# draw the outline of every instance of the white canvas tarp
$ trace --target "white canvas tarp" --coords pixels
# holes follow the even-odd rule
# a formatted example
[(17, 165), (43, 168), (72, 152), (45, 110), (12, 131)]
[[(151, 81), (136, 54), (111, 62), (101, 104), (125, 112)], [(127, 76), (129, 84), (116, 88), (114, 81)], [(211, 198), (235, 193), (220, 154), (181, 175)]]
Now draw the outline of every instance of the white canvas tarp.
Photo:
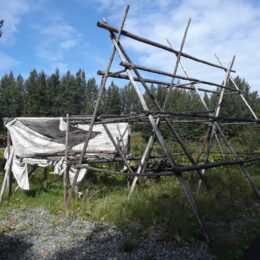
[[(43, 167), (49, 166), (52, 162), (45, 160), (46, 155), (54, 155), (59, 152), (64, 152), (65, 148), (65, 134), (66, 124), (62, 118), (15, 118), (4, 123), (10, 134), (12, 142), (12, 147), (10, 155), (6, 155), (7, 159), (6, 168), (10, 166), (19, 186), (24, 189), (29, 189), (28, 173), (27, 166), (28, 164), (32, 165), (36, 164)], [(104, 151), (115, 152), (115, 148), (102, 125), (95, 125), (93, 129), (87, 151), (92, 151), (92, 155), (97, 151)], [(69, 150), (82, 150), (89, 127), (88, 125), (81, 124), (75, 126), (69, 125)], [(120, 145), (126, 147), (128, 144), (128, 123), (107, 124), (107, 126), (115, 140), (121, 140)], [(62, 174), (66, 166), (62, 159), (56, 167), (55, 173)], [(82, 168), (78, 181), (81, 181), (85, 174), (86, 170)], [(72, 180), (76, 170), (72, 168), (70, 172), (70, 178)]]

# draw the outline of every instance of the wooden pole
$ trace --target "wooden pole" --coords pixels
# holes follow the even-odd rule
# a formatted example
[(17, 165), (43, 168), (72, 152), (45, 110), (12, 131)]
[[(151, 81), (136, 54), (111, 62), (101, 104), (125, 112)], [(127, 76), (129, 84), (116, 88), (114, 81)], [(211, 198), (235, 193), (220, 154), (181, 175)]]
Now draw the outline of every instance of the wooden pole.
[[(150, 136), (148, 143), (145, 149), (141, 163), (138, 168), (137, 173), (141, 173), (144, 172), (147, 165), (148, 159), (152, 151), (156, 136), (155, 133)], [(191, 19), (189, 19), (189, 20), (184, 33), (181, 45), (180, 50), (177, 55), (177, 57), (173, 73), (175, 75), (177, 72), (180, 61), (181, 56), (186, 38), (191, 21)], [(169, 98), (172, 91), (172, 86), (173, 88), (175, 78), (172, 78), (167, 93), (163, 106), (163, 108), (159, 110), (164, 110)], [(128, 199), (130, 199), (138, 179), (138, 177), (135, 177), (131, 185), (130, 190), (128, 195)], [(136, 75), (141, 81), (147, 92), (147, 90), (146, 83), (141, 80), (140, 77), (141, 77), (138, 71), (135, 69), (134, 71)], [(156, 121), (156, 125), (159, 125), (161, 119), (157, 119)], [(131, 61), (129, 57), (128, 60), (126, 56), (126, 59), (129, 61), (127, 62)], [(160, 108), (160, 104), (156, 104), (158, 105), (156, 106)]]
[(69, 172), (68, 157), (69, 139), (69, 114), (66, 114), (66, 126), (65, 143), (65, 167), (66, 167), (64, 172), (63, 179), (64, 198), (64, 207), (66, 208), (67, 204), (66, 206), (67, 197), (68, 179)]
[[(82, 164), (84, 157), (91, 135), (93, 129), (94, 123), (96, 119), (99, 106), (105, 89), (108, 74), (110, 70), (116, 51), (114, 47), (113, 48), (112, 53), (106, 68), (105, 75), (102, 80), (97, 100), (91, 120), (89, 127), (88, 134), (87, 134), (79, 161), (79, 164)], [(118, 42), (120, 38), (121, 33), (130, 7), (131, 6), (127, 5), (122, 19), (121, 25), (118, 31), (117, 37), (116, 38), (116, 42)], [(67, 207), (72, 196), (74, 188), (75, 187), (80, 170), (78, 168), (73, 179), (72, 187), (70, 191), (66, 202)]]
[(8, 168), (6, 169), (4, 178), (0, 194), (0, 201), (2, 201), (3, 195), (5, 188), (6, 184), (7, 186), (7, 182), (8, 176), (9, 176), (11, 171), (13, 158), (14, 154), (14, 152), (10, 152), (12, 153), (9, 153), (9, 157), (8, 160), (10, 160), (10, 163)]
[[(172, 155), (161, 133), (161, 132), (156, 123), (156, 121), (153, 116), (149, 113), (149, 109), (147, 105), (141, 92), (135, 82), (131, 73), (129, 69), (127, 69), (126, 72), (130, 80), (130, 81), (138, 96), (144, 111), (148, 112), (148, 118), (155, 133), (157, 138), (158, 139), (171, 166), (173, 168), (175, 167), (175, 163), (172, 157)], [(191, 192), (187, 184), (182, 175), (183, 174), (177, 174), (176, 177), (180, 184), (189, 204), (190, 205), (199, 224), (200, 225), (205, 237), (208, 242), (209, 238), (206, 231), (205, 225), (204, 225), (202, 217), (201, 217), (196, 204), (194, 200)], [(112, 37), (112, 41), (115, 48), (122, 62), (126, 61), (125, 60), (123, 55), (118, 45), (117, 41)]]
[(6, 170), (5, 174), (1, 189), (0, 196), (0, 201), (1, 203), (2, 199), (4, 191), (7, 181), (7, 172)]
[[(205, 163), (208, 163), (209, 156), (211, 147), (213, 142), (213, 139), (216, 133), (216, 122), (213, 122), (215, 123), (211, 125), (213, 126), (209, 126), (209, 130), (207, 134), (207, 144), (205, 156), (205, 160), (204, 158)], [(225, 89), (226, 88), (222, 88), (220, 94), (215, 110), (214, 117), (218, 118), (219, 116), (221, 105), (223, 100)], [(235, 56), (233, 56), (229, 68), (226, 72), (226, 73), (223, 85), (226, 86), (230, 76), (230, 73), (231, 71), (235, 60)], [(199, 192), (201, 187), (201, 180), (199, 180), (198, 183), (197, 188), (197, 192)], [(205, 174), (205, 170), (203, 170), (203, 175)]]
[[(201, 96), (199, 90), (199, 88), (197, 88), (196, 84), (192, 84), (192, 86), (196, 92), (200, 99), (202, 103), (206, 110), (207, 111), (209, 111), (209, 109), (203, 98)], [(190, 79), (190, 77), (187, 71), (184, 66), (182, 61), (180, 61), (180, 63), (182, 70), (188, 79), (189, 77)], [(170, 42), (171, 41), (169, 41), (166, 39), (169, 45), (169, 47), (173, 48), (172, 47), (172, 46)], [(217, 93), (219, 94), (218, 91)]]
[[(177, 141), (181, 146), (187, 157), (191, 162), (193, 164), (197, 163), (195, 161), (190, 154), (185, 145), (178, 134), (170, 120), (166, 117), (164, 118), (171, 131), (173, 135), (177, 140)], [(161, 107), (156, 98), (151, 92), (147, 85), (146, 84), (143, 80), (137, 69), (133, 69), (134, 72), (138, 78), (139, 78), (147, 93), (153, 102), (157, 109), (164, 113), (163, 109)], [(143, 155), (144, 159), (140, 162), (144, 164), (143, 165), (142, 167), (144, 168), (147, 161), (152, 148), (153, 142), (153, 136), (151, 136), (147, 144), (147, 146), (148, 146)], [(116, 45), (122, 57), (121, 60), (122, 62), (126, 61), (124, 59), (124, 56), (128, 62), (131, 62), (131, 60), (124, 49), (120, 43), (119, 41), (117, 45), (113, 39), (113, 41), (114, 45)], [(199, 176), (205, 183), (205, 184), (209, 190), (210, 189), (210, 185), (208, 184), (206, 180), (200, 172), (199, 171), (197, 172)], [(152, 113), (151, 111), (147, 111), (150, 116)], [(160, 121), (156, 120), (156, 126)], [(111, 34), (112, 40), (113, 38), (113, 34), (112, 36)], [(133, 80), (133, 76), (131, 74), (132, 78)], [(141, 172), (143, 171), (142, 169)]]
[(187, 172), (195, 171), (203, 169), (209, 169), (222, 167), (226, 166), (237, 165), (243, 166), (245, 164), (254, 162), (260, 160), (260, 156), (256, 157), (244, 160), (234, 160), (232, 161), (228, 160), (217, 162), (197, 165), (183, 166), (176, 166), (173, 168), (167, 168), (160, 170), (157, 172), (152, 169), (147, 170), (147, 172), (139, 174), (137, 173), (126, 173), (114, 170), (109, 170), (107, 169), (94, 167), (87, 164), (76, 165), (76, 168), (87, 168), (90, 170), (107, 173), (108, 174), (118, 174), (124, 176), (136, 176), (140, 177), (145, 176), (178, 176), (180, 173)]
[[(167, 51), (173, 53), (177, 55), (179, 54), (179, 51), (175, 50), (164, 45), (150, 40), (136, 35), (131, 33), (124, 30), (122, 30), (121, 34), (125, 36), (133, 39), (147, 44), (153, 46)], [(227, 70), (227, 68), (225, 68), (219, 65), (200, 59), (197, 58), (183, 52), (182, 51), (181, 56), (195, 61), (201, 63), (214, 67), (225, 70)], [(111, 26), (104, 22), (98, 22), (97, 25), (99, 27), (107, 30), (110, 32), (114, 33), (118, 33), (118, 29), (115, 28)], [(232, 72), (235, 72), (233, 69)]]
[(44, 167), (44, 190), (47, 191), (48, 187), (48, 167)]
[[(213, 138), (215, 134), (216, 128), (216, 124), (213, 124), (209, 134), (208, 144), (205, 158), (205, 162), (208, 162), (209, 155), (211, 146), (212, 144)], [(223, 100), (224, 94), (225, 89), (223, 88), (221, 91), (216, 107), (214, 115), (214, 117), (218, 118), (219, 116), (221, 105)], [(230, 75), (230, 72), (234, 63), (235, 59), (235, 56), (233, 56), (233, 57), (228, 70), (226, 73), (225, 79), (224, 80), (224, 84), (222, 85), (226, 86), (227, 83)]]
[(103, 126), (112, 143), (116, 149), (119, 155), (122, 159), (129, 172), (133, 174), (134, 173), (126, 159), (123, 153), (118, 145), (114, 139), (111, 133), (106, 124), (103, 124)]
[[(143, 78), (144, 82), (148, 83), (152, 83), (168, 87), (171, 85), (169, 84), (171, 83), (158, 80), (153, 79)], [(189, 90), (194, 91), (195, 89), (191, 87), (188, 87), (199, 83), (195, 82), (188, 82), (190, 83), (180, 84), (174, 84), (173, 86), (176, 88), (186, 89)], [(121, 79), (129, 80), (128, 76), (127, 75), (111, 73), (107, 76), (109, 77)], [(199, 91), (211, 93), (219, 95), (219, 92), (207, 89), (202, 88), (198, 88)], [(104, 74), (104, 72), (99, 70), (98, 72), (97, 70), (97, 75), (103, 76)], [(134, 77), (134, 80), (140, 82), (140, 80), (136, 77)]]
[(154, 73), (160, 75), (162, 75), (179, 79), (184, 80), (190, 81), (207, 85), (214, 86), (221, 88), (232, 90), (234, 90), (234, 89), (227, 87), (223, 85), (212, 82), (207, 81), (194, 78), (188, 78), (184, 76), (174, 74), (167, 72), (166, 72), (159, 70), (153, 69), (139, 65), (138, 65), (131, 63), (125, 62), (121, 62), (120, 65), (126, 67), (124, 68), (133, 69), (137, 69), (148, 72)]
[[(255, 119), (259, 119), (258, 118), (253, 110), (247, 101), (244, 97), (242, 93), (239, 93), (240, 96), (248, 108)], [(236, 90), (241, 91), (232, 77), (230, 75), (230, 79), (236, 89)], [(215, 55), (215, 56), (221, 66), (222, 66), (222, 64), (220, 60), (216, 54)]]
[[(8, 175), (7, 178), (7, 183), (8, 193), (8, 197), (11, 197), (12, 193), (12, 185), (13, 179), (12, 181), (13, 177), (12, 170), (10, 170)], [(10, 133), (7, 129), (7, 148), (8, 154), (10, 157), (11, 149), (11, 140)]]
[[(244, 165), (242, 165), (240, 166), (242, 170), (249, 182), (251, 186), (258, 198), (260, 198), (260, 192), (253, 180), (250, 174), (247, 170)], [(221, 135), (224, 142), (230, 151), (233, 155), (233, 157), (237, 160), (239, 160), (239, 156), (238, 156), (233, 148), (229, 143), (227, 139), (222, 130), (218, 124), (216, 124), (216, 126), (218, 130)]]

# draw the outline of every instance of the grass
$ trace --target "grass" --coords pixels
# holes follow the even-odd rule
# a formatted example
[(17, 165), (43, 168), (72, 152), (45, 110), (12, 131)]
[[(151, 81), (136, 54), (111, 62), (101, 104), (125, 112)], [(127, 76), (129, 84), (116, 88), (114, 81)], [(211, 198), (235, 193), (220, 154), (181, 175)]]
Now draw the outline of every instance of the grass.
[[(174, 177), (162, 177), (160, 181), (151, 179), (148, 183), (141, 182), (137, 187), (131, 200), (127, 200), (128, 191), (126, 187), (126, 181), (121, 177), (89, 174), (86, 184), (82, 187), (84, 193), (82, 197), (73, 199), (68, 209), (64, 213), (63, 204), (63, 195), (62, 178), (50, 175), (48, 181), (48, 191), (43, 188), (42, 180), (43, 176), (42, 170), (38, 169), (30, 181), (31, 191), (17, 191), (10, 200), (6, 199), (0, 204), (0, 212), (2, 213), (12, 208), (23, 207), (44, 207), (56, 214), (71, 215), (92, 221), (107, 221), (117, 228), (126, 229), (129, 225), (140, 226), (140, 232), (145, 236), (152, 228), (161, 233), (161, 240), (173, 242), (179, 245), (203, 240), (201, 231), (184, 197), (180, 187)], [(200, 194), (195, 196), (201, 213), (207, 222), (220, 221), (227, 223), (240, 218), (245, 215), (250, 216), (248, 223), (239, 230), (236, 237), (222, 236), (214, 239), (210, 249), (221, 259), (239, 259), (255, 237), (260, 235), (260, 228), (259, 207), (255, 207), (257, 200), (244, 176), (237, 167), (228, 167), (226, 168), (212, 169), (207, 172), (208, 179), (213, 189), (209, 192), (203, 188)], [(135, 147), (132, 147), (135, 156), (141, 155), (144, 148), (142, 137), (138, 134), (133, 134)], [(259, 163), (248, 167), (257, 185), (260, 188)], [(122, 251), (129, 252), (134, 250), (136, 246), (132, 241), (125, 241), (122, 245)], [(185, 174), (194, 192), (196, 190), (197, 178), (194, 174)], [(180, 156), (179, 161), (185, 163)]]

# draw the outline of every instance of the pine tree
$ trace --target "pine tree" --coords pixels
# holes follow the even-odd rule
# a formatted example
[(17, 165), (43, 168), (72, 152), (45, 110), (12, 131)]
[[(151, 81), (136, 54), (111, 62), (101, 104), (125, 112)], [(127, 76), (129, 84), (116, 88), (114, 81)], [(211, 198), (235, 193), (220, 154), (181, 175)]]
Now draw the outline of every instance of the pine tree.
[(95, 78), (92, 78), (87, 81), (87, 82), (85, 103), (85, 107), (84, 111), (88, 114), (92, 114), (93, 113), (95, 104), (97, 99), (98, 93), (98, 86), (97, 86)]
[(64, 114), (63, 110), (63, 106), (62, 93), (60, 81), (60, 74), (58, 69), (56, 69), (55, 72), (50, 75), (47, 80), (47, 94), (46, 92), (48, 105), (49, 106), (48, 110), (48, 114), (51, 116), (59, 116)]
[(23, 102), (22, 98), (23, 92), (23, 86), (21, 86), (21, 82), (18, 83), (14, 77), (13, 73), (11, 71), (9, 75), (5, 75), (1, 80), (0, 95), (0, 102), (1, 112), (4, 117), (13, 117), (21, 115), (23, 110), (22, 105), (23, 107)]
[(118, 86), (113, 83), (115, 82), (112, 82), (108, 89), (106, 94), (105, 109), (105, 113), (108, 114), (120, 114), (121, 112), (120, 110), (121, 106), (119, 90)]

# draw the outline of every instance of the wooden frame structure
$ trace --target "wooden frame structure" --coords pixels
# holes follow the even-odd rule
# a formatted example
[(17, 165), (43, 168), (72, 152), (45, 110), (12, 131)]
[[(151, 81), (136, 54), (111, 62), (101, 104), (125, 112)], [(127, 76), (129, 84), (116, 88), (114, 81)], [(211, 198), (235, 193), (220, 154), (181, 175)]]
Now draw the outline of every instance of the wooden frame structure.
[[(228, 67), (224, 67), (218, 58), (218, 65), (185, 53), (183, 49), (191, 20), (189, 20), (179, 50), (174, 49), (169, 42), (167, 46), (123, 30), (129, 8), (127, 5), (120, 25), (118, 29), (104, 22), (98, 22), (97, 26), (107, 31), (113, 45), (112, 51), (105, 71), (98, 71), (98, 75), (103, 76), (93, 114), (89, 116), (66, 116), (66, 143), (65, 156), (66, 168), (63, 179), (64, 189), (64, 205), (67, 207), (73, 195), (80, 169), (85, 168), (92, 171), (134, 177), (128, 194), (130, 198), (139, 177), (144, 176), (175, 176), (180, 185), (207, 241), (209, 237), (203, 219), (200, 214), (188, 183), (182, 173), (193, 171), (199, 176), (198, 190), (203, 182), (209, 190), (210, 188), (205, 175), (207, 169), (231, 165), (239, 165), (259, 199), (260, 193), (244, 164), (260, 159), (259, 156), (242, 161), (224, 134), (221, 123), (245, 124), (243, 123), (258, 124), (260, 121), (246, 100), (231, 76), (235, 57), (233, 57)], [(143, 112), (137, 115), (113, 116), (98, 116), (98, 111), (108, 78), (113, 78), (129, 80), (137, 95), (142, 106)], [(144, 44), (158, 48), (176, 56), (176, 62), (172, 73), (148, 68), (134, 63), (122, 45), (121, 37), (126, 37)], [(139, 123), (149, 123), (153, 130), (142, 156), (137, 158), (129, 155), (120, 146), (120, 140), (116, 140), (108, 129), (107, 124), (120, 122)], [(176, 128), (176, 123), (194, 123), (205, 124), (209, 127), (206, 134), (207, 144), (206, 149), (202, 148), (198, 159), (194, 158)], [(177, 112), (165, 110), (169, 98), (174, 88), (187, 89), (197, 93), (206, 111), (192, 112)], [(219, 115), (226, 88), (241, 97), (253, 116), (253, 118), (224, 118)], [(100, 156), (91, 159), (86, 152), (95, 124), (102, 124), (116, 151), (116, 156), (104, 156), (107, 151), (100, 151)], [(190, 77), (182, 62), (182, 57), (214, 68), (224, 72), (224, 82), (220, 84)], [(69, 127), (71, 123), (82, 123), (90, 125), (88, 130), (82, 151), (78, 152), (68, 150), (69, 134)], [(173, 138), (179, 143), (184, 157), (190, 162), (190, 166), (179, 165), (175, 159), (175, 155), (170, 150), (160, 128), (160, 124), (166, 124)], [(220, 143), (219, 135), (234, 159), (217, 162), (209, 163), (209, 156), (215, 138), (224, 158), (224, 153)], [(160, 84), (168, 90), (163, 105), (160, 104), (147, 85), (151, 83)], [(201, 92), (218, 94), (218, 100), (215, 109), (211, 111), (199, 93)], [(124, 165), (125, 171), (110, 170), (94, 166), (91, 164), (100, 162), (120, 162)], [(165, 76), (170, 78), (169, 82), (145, 78), (140, 75), (142, 71)], [(68, 191), (68, 171), (71, 164), (77, 168), (71, 189)], [(167, 161), (157, 169), (152, 169), (147, 166), (150, 159), (163, 159)], [(156, 139), (161, 144), (163, 155), (156, 157), (151, 155)], [(112, 72), (111, 68), (117, 54), (123, 70)], [(151, 110), (148, 106), (138, 84), (142, 86), (156, 110)], [(130, 165), (129, 160), (138, 160), (138, 168), (134, 169)], [(172, 116), (187, 117), (187, 120), (172, 120)], [(216, 90), (208, 89), (204, 87), (198, 87), (199, 84), (218, 88)], [(65, 154), (58, 154), (48, 159), (56, 160)], [(180, 66), (185, 76), (176, 74)], [(204, 163), (199, 165), (199, 159), (204, 153)], [(234, 88), (226, 86), (229, 81), (233, 83)], [(6, 175), (6, 183), (10, 178), (9, 171)], [(186, 83), (175, 83), (176, 78)]]
[[(90, 124), (90, 132), (97, 119), (97, 111), (103, 94), (106, 87), (107, 78), (127, 79), (129, 80), (139, 99), (143, 110), (143, 114), (138, 115), (126, 118), (123, 120), (129, 120), (133, 122), (137, 120), (149, 122), (153, 130), (141, 159), (137, 171), (133, 172), (126, 158), (117, 147), (117, 150), (129, 173), (125, 173), (92, 167), (83, 163), (83, 159), (90, 137), (90, 133), (87, 135), (84, 147), (79, 161), (78, 168), (85, 167), (90, 170), (99, 172), (100, 171), (110, 174), (119, 174), (127, 176), (134, 176), (129, 195), (129, 199), (136, 184), (138, 177), (142, 176), (163, 175), (174, 175), (180, 184), (184, 194), (207, 240), (209, 239), (203, 220), (199, 212), (194, 198), (187, 182), (183, 176), (183, 172), (188, 171), (195, 171), (198, 175), (200, 180), (199, 187), (202, 180), (209, 189), (209, 185), (205, 178), (205, 170), (210, 168), (236, 164), (240, 166), (248, 180), (258, 197), (260, 197), (260, 193), (244, 165), (248, 160), (241, 160), (225, 136), (219, 122), (224, 121), (224, 122), (245, 123), (259, 123), (259, 120), (235, 83), (231, 76), (231, 72), (235, 72), (232, 68), (236, 57), (232, 58), (229, 67), (224, 67), (218, 59), (218, 65), (195, 57), (183, 52), (184, 45), (191, 20), (189, 20), (181, 43), (180, 50), (173, 49), (169, 42), (167, 46), (123, 30), (129, 7), (127, 5), (121, 23), (118, 29), (104, 22), (98, 22), (97, 26), (107, 31), (112, 42), (113, 46), (112, 52), (105, 71), (98, 71), (98, 75), (102, 75), (102, 80), (97, 101)], [(198, 160), (194, 159), (179, 134), (173, 122), (171, 121), (170, 116), (179, 114), (171, 111), (165, 111), (168, 100), (173, 88), (182, 88), (192, 90), (199, 94), (200, 91), (218, 94), (218, 101), (215, 110), (211, 112), (202, 98), (200, 99), (206, 111), (191, 114), (187, 113), (179, 113), (183, 116), (191, 116), (208, 119), (208, 129), (207, 136), (208, 144), (205, 153), (205, 164), (198, 164)], [(166, 72), (145, 67), (140, 65), (134, 64), (119, 39), (123, 36), (165, 51), (175, 54), (177, 58), (173, 73)], [(253, 115), (254, 119), (234, 118), (221, 118), (219, 115), (224, 95), (226, 89), (232, 90), (234, 93), (239, 94)], [(190, 77), (184, 67), (181, 61), (182, 57), (222, 70), (225, 74), (224, 83), (220, 84)], [(180, 145), (184, 154), (191, 164), (190, 166), (178, 166), (174, 158), (160, 129), (160, 122), (166, 123), (172, 135)], [(220, 146), (217, 134), (220, 134), (225, 144), (235, 160), (214, 163), (209, 163), (208, 160), (213, 140), (215, 138)], [(147, 165), (156, 139), (158, 140), (162, 148), (167, 161), (165, 168), (156, 173), (152, 169), (147, 169)], [(163, 85), (167, 88), (167, 94), (163, 105), (161, 106), (156, 98), (150, 90), (148, 83), (156, 83)], [(141, 71), (149, 72), (154, 74), (167, 76), (171, 78), (170, 82), (164, 82), (153, 79), (149, 79), (141, 77)], [(157, 111), (152, 111), (148, 106), (138, 85), (140, 83), (151, 100)], [(111, 71), (113, 61), (116, 53), (121, 61), (120, 64), (124, 69), (117, 71)], [(218, 87), (216, 91), (209, 89), (196, 87), (198, 84)], [(178, 75), (177, 72), (180, 64), (185, 76)], [(188, 82), (183, 84), (175, 84), (175, 79), (180, 79)], [(230, 79), (235, 88), (228, 87), (227, 84)], [(67, 200), (67, 204), (72, 195), (72, 189)], [(252, 161), (258, 160), (259, 157), (249, 159)], [(76, 174), (73, 184), (74, 186), (78, 174)], [(120, 116), (118, 118), (114, 120), (120, 120)], [(110, 136), (111, 140), (114, 138)], [(165, 170), (170, 171), (166, 173)]]

